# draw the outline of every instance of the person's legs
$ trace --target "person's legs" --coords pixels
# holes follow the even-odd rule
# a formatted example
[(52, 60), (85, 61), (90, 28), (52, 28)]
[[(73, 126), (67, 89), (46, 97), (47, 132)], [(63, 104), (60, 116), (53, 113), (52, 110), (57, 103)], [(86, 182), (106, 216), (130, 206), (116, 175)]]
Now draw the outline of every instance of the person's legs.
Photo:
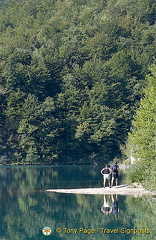
[(116, 186), (118, 186), (118, 173), (116, 173)]
[(104, 174), (103, 178), (104, 182), (103, 183), (105, 189), (106, 178)]
[(104, 188), (106, 184), (106, 180), (108, 180), (108, 184), (110, 188), (110, 175), (109, 174), (105, 174), (103, 175), (104, 181)]
[(114, 178), (114, 176), (112, 176), (111, 187), (113, 186)]
[(110, 178), (108, 178), (108, 184), (111, 189), (111, 185)]

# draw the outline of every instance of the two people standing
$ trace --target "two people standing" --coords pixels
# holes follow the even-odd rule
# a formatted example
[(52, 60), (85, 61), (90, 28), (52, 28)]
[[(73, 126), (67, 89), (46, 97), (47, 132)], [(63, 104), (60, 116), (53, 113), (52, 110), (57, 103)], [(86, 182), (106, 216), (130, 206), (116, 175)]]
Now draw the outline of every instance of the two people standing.
[[(109, 164), (106, 164), (105, 169), (104, 167), (101, 171), (102, 176), (103, 174), (104, 183), (104, 187), (105, 189), (106, 181), (107, 180), (108, 180), (108, 184), (110, 188), (113, 186), (113, 183), (115, 179), (116, 185), (117, 187), (118, 185), (118, 173), (119, 165), (118, 167), (117, 162), (115, 162), (115, 163), (111, 168), (107, 165)], [(112, 173), (112, 181), (110, 177), (110, 176)]]

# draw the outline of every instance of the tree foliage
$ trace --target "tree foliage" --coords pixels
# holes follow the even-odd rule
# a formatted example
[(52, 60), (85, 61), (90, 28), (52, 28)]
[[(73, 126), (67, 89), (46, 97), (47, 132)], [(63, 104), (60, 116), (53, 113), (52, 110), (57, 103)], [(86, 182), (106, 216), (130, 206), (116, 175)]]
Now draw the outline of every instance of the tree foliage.
[[(142, 95), (142, 89), (146, 82), (145, 76), (148, 72), (148, 66), (152, 64), (156, 52), (155, 45), (155, 20), (156, 4), (151, 0), (142, 0), (136, 1), (130, 0), (83, 0), (79, 1), (71, 0), (64, 1), (58, 0), (29, 0), (25, 1), (7, 0), (2, 5), (0, 11), (0, 66), (1, 102), (0, 126), (4, 126), (0, 136), (2, 152), (14, 161), (29, 161), (34, 156), (35, 161), (44, 161), (48, 158), (50, 162), (56, 157), (61, 158), (65, 154), (68, 159), (73, 155), (78, 156), (87, 155), (90, 163), (93, 156), (107, 161), (120, 156), (120, 145), (124, 143), (131, 126), (131, 121), (136, 108)], [(45, 112), (44, 108), (53, 103), (50, 110)]]
[[(145, 95), (141, 100), (140, 106), (136, 114), (135, 119), (133, 122), (134, 127), (131, 134), (130, 135), (130, 139), (131, 145), (135, 154), (136, 159), (137, 158), (142, 170), (140, 173), (140, 180), (145, 183), (148, 188), (151, 189), (156, 189), (155, 178), (156, 180), (156, 173), (155, 175), (156, 167), (155, 163), (156, 159), (156, 66), (154, 65), (151, 69), (151, 74), (147, 76), (147, 85), (144, 91)], [(134, 173), (137, 171), (136, 167)], [(149, 185), (150, 182), (150, 187)]]

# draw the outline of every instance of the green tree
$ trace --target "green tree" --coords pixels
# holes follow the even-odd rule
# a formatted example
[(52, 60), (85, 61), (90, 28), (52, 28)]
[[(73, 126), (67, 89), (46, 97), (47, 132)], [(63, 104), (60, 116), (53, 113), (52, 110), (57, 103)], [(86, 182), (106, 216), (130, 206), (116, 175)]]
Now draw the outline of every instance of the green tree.
[(138, 160), (136, 161), (136, 165), (138, 161), (142, 167), (143, 171), (138, 172), (140, 173), (141, 179), (144, 183), (149, 189), (156, 189), (156, 163), (155, 165), (156, 157), (156, 65), (155, 65), (149, 70), (151, 70), (151, 74), (147, 76), (147, 86), (145, 89), (145, 94), (144, 98), (141, 99), (140, 106), (136, 113), (135, 119), (133, 122), (133, 126), (134, 126), (131, 134), (130, 135), (130, 139), (131, 145), (134, 150), (135, 154), (135, 156)]
[(31, 163), (37, 160), (41, 162), (45, 160), (50, 161), (57, 157), (58, 151), (56, 147), (55, 137), (58, 135), (59, 128), (58, 124), (58, 120), (54, 116), (54, 104), (53, 99), (49, 97), (45, 99), (45, 101), (41, 103), (38, 100), (34, 95), (29, 94), (23, 105), (24, 112), (21, 120), (19, 123), (18, 130), (17, 130), (19, 137), (19, 144), (17, 149), (19, 153), (19, 157), (22, 157), (22, 161)]

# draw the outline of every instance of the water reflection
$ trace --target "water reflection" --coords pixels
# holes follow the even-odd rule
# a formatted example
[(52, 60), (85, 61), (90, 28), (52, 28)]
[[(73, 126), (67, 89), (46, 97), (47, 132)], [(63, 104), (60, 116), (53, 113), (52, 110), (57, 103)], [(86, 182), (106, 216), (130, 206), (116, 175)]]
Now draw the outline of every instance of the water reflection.
[(116, 219), (117, 216), (118, 218), (119, 210), (119, 206), (118, 197), (117, 193), (116, 195), (110, 194), (112, 195), (104, 195), (103, 199), (104, 198), (103, 204), (101, 208), (101, 210), (104, 214), (105, 213), (106, 216), (108, 216), (112, 213)]
[[(29, 167), (21, 168), (19, 167), (0, 169), (0, 182), (1, 186), (0, 203), (0, 225), (1, 223), (0, 239), (15, 240), (35, 240), (46, 239), (41, 230), (48, 225), (52, 229), (52, 233), (48, 239), (78, 240), (82, 239), (99, 240), (146, 240), (153, 240), (156, 234), (155, 224), (156, 214), (155, 198), (143, 197), (136, 198), (132, 196), (108, 195), (92, 195), (48, 193), (43, 189), (62, 187), (66, 186), (68, 188), (75, 186), (85, 186), (90, 183), (91, 186), (101, 184), (101, 178), (98, 176), (99, 172), (97, 168), (90, 168), (84, 167), (70, 168), (34, 167)], [(118, 233), (110, 233), (108, 234), (100, 232), (94, 232), (90, 230), (90, 234), (84, 231), (80, 232), (80, 228), (85, 229), (98, 229), (102, 228), (109, 229), (118, 229)], [(137, 234), (129, 233), (128, 229), (136, 229), (150, 229), (150, 234)], [(65, 232), (66, 227), (68, 229), (78, 229), (77, 234)], [(110, 207), (109, 215), (102, 211), (105, 207)], [(63, 232), (57, 233), (56, 228), (61, 228)], [(74, 179), (73, 173), (77, 173)], [(123, 234), (119, 231), (123, 228)], [(67, 175), (65, 180), (65, 171)]]
[(112, 196), (112, 213), (114, 214), (115, 218), (117, 218), (120, 210), (119, 207), (119, 202), (118, 198), (119, 200), (117, 193), (114, 197), (114, 195), (110, 195)]
[(103, 204), (101, 208), (101, 211), (107, 215), (105, 216), (109, 216), (112, 211), (112, 207), (110, 205), (110, 197), (112, 196), (108, 195), (104, 195), (104, 200)]

